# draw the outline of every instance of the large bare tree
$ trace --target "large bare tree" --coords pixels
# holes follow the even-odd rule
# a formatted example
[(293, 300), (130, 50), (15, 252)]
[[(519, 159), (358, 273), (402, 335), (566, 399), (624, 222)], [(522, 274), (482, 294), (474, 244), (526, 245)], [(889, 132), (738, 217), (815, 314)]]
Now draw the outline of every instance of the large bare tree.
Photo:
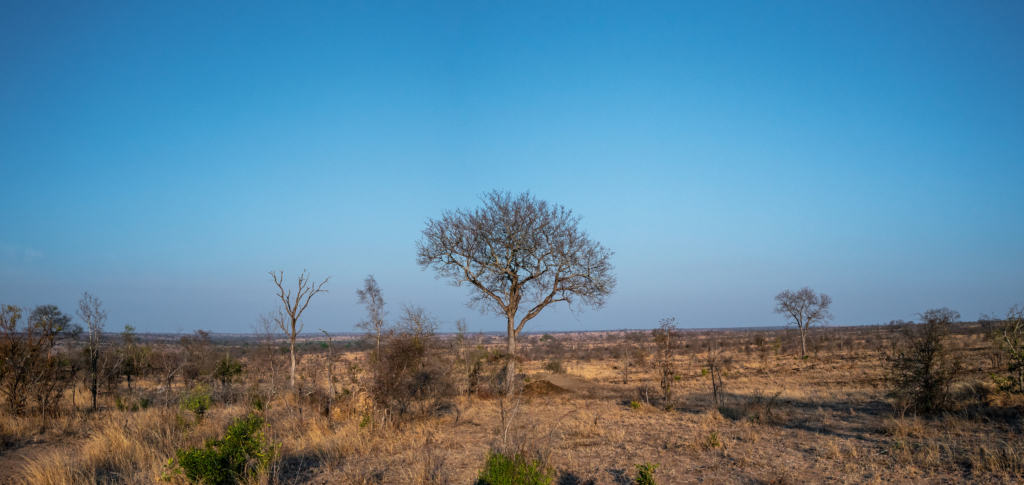
[(795, 325), (799, 332), (801, 340), (801, 357), (806, 357), (806, 337), (809, 327), (815, 324), (827, 322), (832, 316), (828, 310), (832, 302), (831, 297), (824, 293), (818, 294), (807, 286), (797, 291), (785, 290), (775, 297), (776, 305), (775, 312), (786, 316), (789, 324)]
[(89, 333), (89, 342), (87, 347), (89, 371), (89, 385), (92, 401), (92, 409), (96, 411), (99, 379), (99, 372), (100, 342), (107, 315), (100, 300), (87, 292), (85, 292), (79, 302), (79, 307), (76, 313), (83, 320)]
[(472, 210), (446, 211), (440, 219), (428, 221), (418, 245), (418, 262), (424, 269), (431, 268), (457, 286), (468, 284), (472, 287), (471, 306), (477, 306), (484, 311), (493, 311), (506, 318), (508, 363), (506, 369), (507, 390), (514, 390), (516, 340), (526, 323), (552, 303), (566, 302), (572, 310), (582, 305), (600, 308), (614, 288), (615, 280), (610, 260), (612, 252), (588, 236), (579, 226), (579, 218), (566, 208), (537, 199), (528, 193), (516, 195), (507, 192), (493, 191), (483, 197), (483, 206)]
[(384, 324), (384, 317), (386, 313), (384, 307), (385, 303), (382, 297), (381, 289), (373, 275), (368, 275), (364, 281), (364, 287), (357, 290), (358, 301), (366, 307), (368, 320), (361, 321), (358, 326), (370, 332), (375, 332), (376, 336), (376, 349), (375, 360), (379, 360), (381, 353), (381, 341)]
[(311, 281), (307, 271), (303, 270), (299, 276), (295, 290), (285, 288), (284, 276), (283, 271), (273, 271), (269, 272), (277, 289), (277, 295), (282, 304), (282, 309), (286, 317), (277, 320), (281, 329), (289, 339), (290, 349), (290, 387), (294, 390), (296, 365), (295, 348), (296, 337), (304, 327), (298, 324), (301, 316), (308, 306), (312, 297), (318, 294), (328, 292), (324, 287), (331, 277), (328, 277), (318, 283)]

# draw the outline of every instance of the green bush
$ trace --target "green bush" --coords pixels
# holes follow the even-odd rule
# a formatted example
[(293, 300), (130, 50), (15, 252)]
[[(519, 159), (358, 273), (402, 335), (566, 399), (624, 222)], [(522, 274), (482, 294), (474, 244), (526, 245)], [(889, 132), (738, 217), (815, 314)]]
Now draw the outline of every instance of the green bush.
[(716, 448), (721, 446), (721, 443), (718, 432), (711, 431), (705, 439), (701, 445), (706, 449)]
[(644, 463), (636, 465), (637, 472), (634, 481), (637, 485), (657, 485), (653, 477), (658, 465), (649, 463)]
[(226, 386), (230, 384), (234, 378), (242, 373), (243, 369), (243, 365), (239, 360), (232, 358), (228, 353), (225, 357), (218, 361), (213, 373), (213, 376), (219, 380), (222, 386)]
[(257, 415), (251, 414), (245, 417), (236, 419), (227, 429), (223, 438), (208, 440), (203, 448), (187, 448), (176, 452), (177, 465), (174, 471), (184, 474), (190, 482), (211, 485), (234, 484), (244, 480), (250, 480), (266, 471), (276, 452), (276, 447), (270, 444), (263, 433), (264, 419)]
[(182, 399), (181, 406), (185, 409), (194, 413), (200, 419), (210, 407), (212, 403), (209, 389), (202, 385), (197, 385)]
[(484, 467), (480, 474), (477, 485), (550, 485), (554, 479), (554, 472), (536, 460), (530, 460), (518, 454), (510, 458), (503, 454), (491, 452), (488, 457)]

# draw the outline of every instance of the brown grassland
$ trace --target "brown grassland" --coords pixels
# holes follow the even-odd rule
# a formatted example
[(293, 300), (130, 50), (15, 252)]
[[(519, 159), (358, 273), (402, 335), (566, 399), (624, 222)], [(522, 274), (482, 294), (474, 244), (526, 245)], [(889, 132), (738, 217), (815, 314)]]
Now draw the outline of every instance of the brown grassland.
[[(245, 369), (230, 385), (200, 375), (191, 380), (175, 377), (167, 387), (155, 373), (141, 373), (130, 392), (119, 380), (104, 387), (97, 411), (90, 411), (89, 393), (80, 381), (66, 393), (61, 411), (53, 415), (0, 413), (0, 475), (4, 483), (59, 484), (184, 482), (184, 476), (168, 473), (175, 451), (221, 435), (231, 419), (247, 414), (259, 400), (268, 441), (280, 445), (268, 468), (252, 480), (258, 483), (474, 483), (490, 450), (510, 443), (553, 469), (557, 484), (633, 484), (637, 464), (655, 463), (657, 483), (1019, 483), (1024, 477), (1023, 398), (997, 390), (989, 374), (1000, 364), (984, 325), (958, 324), (947, 342), (965, 369), (952, 387), (953, 403), (947, 411), (929, 417), (905, 411), (888, 394), (886, 357), (898, 332), (893, 326), (812, 328), (808, 359), (799, 359), (796, 334), (783, 330), (683, 331), (673, 356), (672, 399), (666, 399), (652, 363), (655, 353), (650, 332), (591, 332), (528, 336), (522, 347), (522, 392), (508, 398), (484, 386), (467, 393), (466, 375), (456, 358), (445, 362), (458, 392), (402, 418), (382, 412), (370, 396), (370, 351), (333, 341), (331, 353), (325, 341), (310, 338), (301, 346), (298, 390), (289, 392), (280, 340), (265, 355), (257, 338), (215, 341), (209, 353), (238, 355)], [(477, 334), (459, 342), (447, 335), (438, 340), (447, 353), (486, 352), (499, 346), (500, 338)], [(201, 420), (178, 404), (189, 386), (206, 381), (213, 403)], [(716, 350), (723, 364), (721, 401), (715, 406), (707, 356)], [(176, 342), (151, 340), (145, 343), (156, 351), (175, 351)]]

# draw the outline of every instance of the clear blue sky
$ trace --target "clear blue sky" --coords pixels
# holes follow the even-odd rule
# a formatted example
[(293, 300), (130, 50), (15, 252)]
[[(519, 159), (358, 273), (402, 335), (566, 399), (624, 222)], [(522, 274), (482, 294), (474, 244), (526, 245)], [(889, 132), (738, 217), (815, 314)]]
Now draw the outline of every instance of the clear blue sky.
[(947, 305), (970, 319), (1024, 302), (1024, 10), (1022, 2), (669, 2), (662, 4), (578, 2), (359, 3), (323, 6), (212, 2), (4, 2), (0, 11), (0, 302), (29, 306), (54, 302), (70, 313), (84, 290), (106, 302), (112, 331), (129, 323), (144, 331), (248, 331), (261, 313), (275, 306), (268, 269), (332, 276), (329, 294), (316, 298), (307, 314), (306, 330), (350, 331), (362, 314), (354, 293), (366, 274), (375, 273), (394, 316), (402, 304), (420, 304), (446, 324), (465, 316), (473, 330), (501, 330), (501, 320), (465, 307), (466, 291), (436, 279), (415, 264), (415, 244), (426, 220), (449, 208), (472, 207), (491, 189), (526, 191), (576, 210), (589, 234), (614, 250), (619, 287), (601, 311), (548, 311), (527, 330), (653, 327), (662, 316), (675, 315), (683, 326), (699, 327), (781, 323), (771, 300), (779, 290), (809, 285), (834, 296), (835, 323), (876, 323)]

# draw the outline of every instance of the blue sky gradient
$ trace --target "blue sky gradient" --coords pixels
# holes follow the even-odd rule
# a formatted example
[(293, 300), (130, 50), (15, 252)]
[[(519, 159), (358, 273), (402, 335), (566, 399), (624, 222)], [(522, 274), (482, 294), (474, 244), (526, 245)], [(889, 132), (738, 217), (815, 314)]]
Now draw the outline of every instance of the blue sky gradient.
[(491, 189), (526, 191), (576, 210), (589, 234), (614, 250), (619, 287), (601, 311), (547, 310), (527, 330), (645, 328), (672, 314), (686, 327), (780, 324), (771, 298), (782, 289), (809, 286), (833, 295), (836, 324), (905, 320), (930, 307), (950, 306), (970, 319), (1024, 302), (1024, 28), (1024, 5), (1019, 2), (738, 2), (694, 3), (578, 2), (359, 3), (289, 6), (218, 2), (7, 2), (0, 7), (0, 202), (0, 302), (28, 306), (54, 302), (70, 313), (83, 290), (105, 301), (113, 330), (131, 323), (142, 331), (246, 331), (275, 303), (269, 269), (331, 277), (330, 293), (315, 300), (307, 314), (306, 330), (351, 331), (362, 315), (354, 292), (368, 273), (375, 273), (394, 317), (402, 304), (422, 305), (450, 329), (455, 318), (466, 317), (472, 330), (501, 330), (501, 319), (465, 307), (467, 289), (452, 287), (415, 265), (415, 244), (426, 220), (448, 209), (473, 207)]

